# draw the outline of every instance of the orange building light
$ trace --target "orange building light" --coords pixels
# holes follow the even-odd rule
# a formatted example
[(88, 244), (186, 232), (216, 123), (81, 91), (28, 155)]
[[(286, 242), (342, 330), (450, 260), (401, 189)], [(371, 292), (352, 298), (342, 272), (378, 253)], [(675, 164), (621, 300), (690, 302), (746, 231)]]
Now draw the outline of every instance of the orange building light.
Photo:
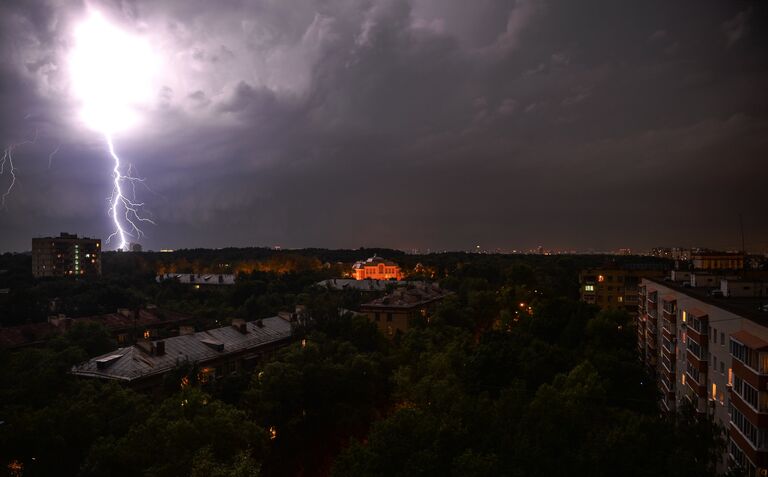
[(359, 261), (354, 264), (352, 268), (352, 276), (357, 280), (373, 279), (374, 280), (403, 280), (404, 275), (398, 264), (380, 257), (375, 256), (363, 261)]

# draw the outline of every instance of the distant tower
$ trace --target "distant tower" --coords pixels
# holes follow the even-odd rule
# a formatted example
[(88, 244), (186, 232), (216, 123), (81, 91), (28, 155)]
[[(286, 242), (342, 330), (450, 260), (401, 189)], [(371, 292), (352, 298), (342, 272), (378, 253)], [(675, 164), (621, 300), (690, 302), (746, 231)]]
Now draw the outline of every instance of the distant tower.
[(130, 243), (129, 246), (129, 250), (132, 252), (142, 252), (142, 245), (138, 243)]

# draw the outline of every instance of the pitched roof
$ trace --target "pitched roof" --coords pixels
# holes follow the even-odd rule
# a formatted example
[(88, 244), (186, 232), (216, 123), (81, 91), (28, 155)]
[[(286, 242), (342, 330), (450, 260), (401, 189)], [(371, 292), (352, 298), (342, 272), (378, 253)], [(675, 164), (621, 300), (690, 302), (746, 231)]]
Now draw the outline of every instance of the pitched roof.
[(73, 324), (82, 322), (91, 323), (97, 323), (102, 325), (108, 330), (114, 332), (131, 329), (136, 327), (140, 328), (167, 325), (181, 323), (192, 320), (193, 316), (166, 310), (154, 310), (140, 309), (137, 316), (133, 310), (125, 314), (120, 312), (72, 319)]
[(451, 294), (450, 292), (443, 290), (436, 286), (418, 286), (410, 288), (401, 288), (390, 294), (361, 305), (361, 308), (410, 308), (415, 307), (441, 299)]
[(215, 285), (234, 285), (237, 277), (233, 274), (191, 274), (165, 273), (156, 277), (156, 281), (159, 282), (167, 280), (177, 280), (181, 283), (186, 284)]
[(49, 338), (60, 333), (59, 329), (55, 326), (47, 322), (40, 322), (0, 328), (0, 348), (15, 348), (43, 342)]
[(336, 290), (382, 291), (386, 291), (388, 287), (392, 285), (399, 286), (417, 285), (426, 286), (427, 282), (416, 281), (380, 280), (370, 279), (370, 278), (361, 280), (342, 278), (322, 280), (315, 285)]
[(375, 256), (371, 257), (364, 261), (359, 261), (354, 264), (352, 268), (355, 269), (361, 269), (367, 267), (375, 267), (381, 264), (388, 266), (399, 266), (395, 262), (373, 255)]
[(165, 373), (185, 362), (196, 363), (203, 363), (219, 357), (247, 350), (255, 349), (268, 344), (289, 338), (292, 332), (290, 323), (277, 316), (261, 320), (263, 326), (258, 326), (256, 321), (246, 323), (247, 333), (243, 334), (232, 326), (228, 326), (191, 334), (164, 339), (165, 352), (161, 355), (150, 355), (138, 346), (124, 347), (91, 359), (72, 368), (72, 374), (83, 376), (120, 380), (129, 382), (134, 380)]
[(72, 326), (81, 323), (96, 323), (102, 325), (111, 333), (117, 333), (135, 328), (153, 328), (180, 324), (192, 320), (192, 316), (167, 310), (149, 309), (141, 309), (135, 319), (136, 312), (129, 310), (125, 313), (114, 313), (76, 318), (66, 318), (58, 324), (56, 320), (46, 322), (25, 324), (8, 327), (0, 327), (0, 348), (14, 348), (32, 345), (44, 342), (48, 339), (63, 333)]

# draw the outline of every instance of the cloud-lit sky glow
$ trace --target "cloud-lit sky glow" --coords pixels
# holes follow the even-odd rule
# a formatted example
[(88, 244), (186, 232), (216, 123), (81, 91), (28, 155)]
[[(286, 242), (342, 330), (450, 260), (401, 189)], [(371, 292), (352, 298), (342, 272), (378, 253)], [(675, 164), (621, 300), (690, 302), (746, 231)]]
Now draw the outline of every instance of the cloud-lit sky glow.
[(88, 126), (104, 134), (113, 134), (132, 126), (139, 120), (136, 108), (142, 105), (151, 103), (153, 93), (158, 90), (158, 86), (153, 84), (152, 78), (158, 67), (159, 60), (147, 42), (127, 34), (109, 24), (100, 14), (94, 12), (89, 14), (88, 18), (75, 29), (75, 44), (69, 58), (72, 94), (82, 102), (82, 117)]
[[(36, 142), (18, 147), (14, 155), (18, 182), (0, 215), (0, 250), (29, 250), (31, 237), (66, 231), (106, 238), (113, 230), (103, 201), (111, 192), (109, 151), (93, 124), (109, 124), (121, 157), (128, 158), (151, 188), (137, 190), (158, 225), (145, 227), (147, 249), (263, 245), (345, 247), (372, 246), (431, 249), (562, 247), (597, 248), (680, 246), (740, 247), (739, 218), (742, 214), (748, 249), (768, 250), (767, 198), (768, 106), (768, 60), (764, 1), (631, 2), (547, 0), (305, 0), (208, 2), (203, 0), (78, 2), (58, 0), (16, 0), (0, 4), (0, 139), (4, 146), (37, 136)], [(118, 35), (109, 42), (82, 42), (80, 35), (99, 29), (94, 12), (119, 29), (98, 35)], [(103, 49), (122, 44), (119, 56), (98, 51), (78, 56), (81, 47)], [(72, 66), (85, 58), (87, 75), (72, 77)]]

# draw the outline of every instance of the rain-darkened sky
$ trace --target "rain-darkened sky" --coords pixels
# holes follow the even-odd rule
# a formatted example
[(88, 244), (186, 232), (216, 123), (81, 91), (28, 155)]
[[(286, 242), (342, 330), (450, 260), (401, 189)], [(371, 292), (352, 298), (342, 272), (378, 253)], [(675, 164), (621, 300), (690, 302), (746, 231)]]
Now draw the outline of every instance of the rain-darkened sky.
[[(0, 252), (29, 250), (31, 237), (67, 232), (106, 238), (114, 228), (107, 214), (112, 166), (102, 136), (83, 126), (71, 90), (67, 62), (75, 26), (94, 9), (118, 27), (147, 41), (161, 60), (154, 99), (142, 109), (139, 125), (114, 136), (117, 151), (147, 181), (135, 191), (155, 225), (145, 225), (145, 249), (230, 246), (339, 247), (382, 246), (405, 249), (530, 248), (604, 249), (664, 246), (740, 247), (739, 214), (743, 219), (747, 249), (768, 251), (768, 4), (759, 1), (463, 0), (315, 0), (209, 1), (197, 0), (100, 2), (5, 0), (0, 7), (0, 139), (4, 147), (36, 137), (34, 143), (21, 145), (13, 152), (17, 182), (0, 213)], [(11, 178), (5, 169), (0, 186), (5, 192)]]

